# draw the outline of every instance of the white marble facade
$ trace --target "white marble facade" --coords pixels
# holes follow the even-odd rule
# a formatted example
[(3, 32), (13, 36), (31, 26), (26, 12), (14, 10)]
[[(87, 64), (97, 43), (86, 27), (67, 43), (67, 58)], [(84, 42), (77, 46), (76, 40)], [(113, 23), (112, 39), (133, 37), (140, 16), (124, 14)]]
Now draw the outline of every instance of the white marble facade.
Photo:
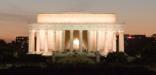
[[(55, 16), (53, 14), (49, 14), (49, 16), (47, 14), (45, 15), (49, 17), (44, 18), (46, 17), (43, 18), (44, 14), (40, 14), (38, 18), (38, 23), (34, 24), (31, 24), (29, 27), (29, 53), (32, 54), (52, 55), (54, 51), (62, 52), (66, 49), (73, 50), (77, 50), (81, 51), (85, 49), (86, 50), (96, 52), (94, 51), (99, 51), (101, 55), (105, 55), (104, 56), (111, 52), (116, 52), (118, 47), (118, 51), (123, 52), (124, 52), (124, 38), (123, 25), (121, 24), (116, 24), (116, 17), (113, 16), (113, 19), (111, 13), (109, 18), (109, 14), (85, 14), (72, 14), (72, 16), (71, 18), (71, 14), (54, 14), (57, 15), (63, 15), (63, 19), (62, 16)], [(67, 43), (65, 43), (66, 39), (65, 40), (67, 29), (71, 35), (67, 37), (70, 39)], [(79, 33), (79, 37), (77, 38), (74, 37), (74, 32), (76, 29)], [(86, 40), (83, 38), (84, 34), (83, 35), (84, 31), (87, 31), (87, 40)], [(57, 20), (55, 22), (54, 19), (56, 17)], [(70, 44), (68, 48), (66, 44)], [(117, 36), (119, 37), (117, 43)], [(83, 42), (87, 42), (87, 44), (85, 43)], [(52, 21), (49, 20), (52, 19)], [(89, 19), (91, 20), (86, 20)], [(119, 43), (118, 45), (116, 44)], [(42, 15), (42, 19), (41, 17)], [(74, 21), (73, 19), (74, 17)], [(71, 19), (71, 23), (70, 21)]]

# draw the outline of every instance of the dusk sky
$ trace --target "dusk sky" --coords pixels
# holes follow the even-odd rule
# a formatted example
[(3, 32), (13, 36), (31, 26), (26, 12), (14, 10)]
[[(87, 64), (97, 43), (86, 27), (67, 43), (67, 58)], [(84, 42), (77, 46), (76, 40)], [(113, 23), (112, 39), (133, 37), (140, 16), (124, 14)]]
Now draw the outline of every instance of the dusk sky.
[(156, 33), (156, 0), (1, 0), (0, 3), (0, 39), (4, 39), (8, 41), (15, 39), (16, 36), (27, 36), (28, 34), (28, 24), (35, 23), (36, 21), (36, 17), (38, 13), (48, 13), (67, 12), (79, 12), (98, 13), (116, 13), (117, 15), (118, 23), (125, 23), (125, 33), (132, 34), (143, 34), (150, 35), (154, 33)]

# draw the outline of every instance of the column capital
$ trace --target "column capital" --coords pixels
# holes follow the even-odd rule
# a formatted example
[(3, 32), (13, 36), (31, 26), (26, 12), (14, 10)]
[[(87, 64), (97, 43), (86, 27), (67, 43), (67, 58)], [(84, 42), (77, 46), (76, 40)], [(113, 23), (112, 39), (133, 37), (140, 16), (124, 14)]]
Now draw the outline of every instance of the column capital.
[(120, 33), (124, 33), (124, 30), (119, 30), (121, 31), (117, 31)]
[(37, 30), (29, 30), (29, 33), (30, 35), (33, 31), (33, 33)]

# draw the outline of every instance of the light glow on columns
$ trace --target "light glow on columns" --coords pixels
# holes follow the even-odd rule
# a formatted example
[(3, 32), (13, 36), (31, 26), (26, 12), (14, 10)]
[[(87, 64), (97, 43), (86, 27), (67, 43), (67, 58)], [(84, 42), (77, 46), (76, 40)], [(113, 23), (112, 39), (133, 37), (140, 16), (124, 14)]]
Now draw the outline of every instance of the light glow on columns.
[(39, 39), (40, 37), (39, 41), (40, 39), (40, 49), (43, 50), (45, 49), (45, 41), (46, 37), (45, 39), (46, 34), (45, 36), (45, 30), (40, 30), (40, 34)]
[(73, 47), (76, 51), (77, 50), (79, 49), (79, 45), (80, 43), (78, 38), (77, 38), (73, 40)]
[(55, 35), (53, 30), (49, 30), (47, 35), (48, 39), (48, 48), (49, 50), (53, 50), (54, 52), (55, 46)]

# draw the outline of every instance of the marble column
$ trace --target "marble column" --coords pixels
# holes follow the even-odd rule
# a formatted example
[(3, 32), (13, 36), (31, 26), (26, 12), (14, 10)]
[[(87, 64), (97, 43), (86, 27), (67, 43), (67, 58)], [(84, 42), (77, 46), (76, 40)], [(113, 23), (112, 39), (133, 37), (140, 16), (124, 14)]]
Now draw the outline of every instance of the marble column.
[(117, 41), (116, 36), (116, 32), (114, 32), (113, 35), (113, 52), (116, 52), (117, 48), (116, 50), (117, 47), (116, 46), (116, 39)]
[(100, 50), (99, 47), (99, 31), (96, 31), (96, 50), (99, 51)]
[(64, 51), (65, 47), (65, 30), (63, 30), (62, 33), (62, 51)]
[(56, 31), (52, 32), (54, 33), (53, 40), (54, 40), (53, 43), (54, 46), (52, 47), (54, 47), (53, 50), (54, 51), (56, 51)]
[(63, 31), (59, 30), (61, 31), (57, 31), (59, 32), (59, 51), (62, 52), (62, 50), (63, 40), (62, 42), (63, 38), (62, 40), (63, 34), (62, 35)]
[(109, 52), (109, 44), (111, 44), (109, 41), (110, 37), (109, 36), (109, 31), (105, 31), (105, 40), (104, 44), (105, 42), (104, 46), (104, 50), (103, 55), (106, 56)]
[(124, 52), (124, 34), (122, 30), (120, 33), (119, 31), (119, 52)]
[(36, 38), (36, 54), (40, 54), (41, 53), (40, 50), (40, 30), (37, 30), (37, 31), (36, 35), (37, 33)]
[(45, 47), (44, 48), (46, 54), (48, 51), (48, 41), (47, 30), (45, 30), (45, 32), (44, 37), (45, 35), (44, 39), (45, 39), (44, 43)]
[(92, 50), (91, 49), (91, 45), (90, 36), (90, 31), (88, 29), (87, 33), (87, 37), (88, 41), (87, 39), (88, 43), (88, 51)]
[(27, 53), (31, 54), (34, 54), (35, 52), (35, 30), (29, 30), (29, 52)]
[(70, 30), (70, 49), (72, 52), (73, 48), (73, 30)]
[(64, 31), (58, 30), (56, 32), (56, 38), (55, 36), (56, 42), (56, 51), (57, 51), (61, 52), (62, 50), (62, 39), (63, 41), (62, 36), (63, 36), (62, 33)]
[(56, 51), (56, 31), (54, 30), (49, 30), (48, 33), (48, 49), (51, 54), (52, 54), (53, 51)]
[(54, 31), (52, 30), (48, 30), (48, 49), (51, 53), (54, 49), (54, 42), (55, 44), (54, 35)]
[(102, 34), (102, 38), (100, 38), (104, 41), (100, 43), (102, 44), (102, 49), (101, 53), (103, 56), (106, 55), (107, 50), (106, 52), (106, 46), (107, 42), (106, 41), (107, 39), (106, 38), (107, 32), (104, 30), (103, 29), (101, 36)]
[(83, 45), (83, 31), (81, 30), (79, 30), (80, 35), (79, 33), (80, 38), (79, 36), (80, 39), (79, 42), (79, 47), (80, 51), (82, 51)]

